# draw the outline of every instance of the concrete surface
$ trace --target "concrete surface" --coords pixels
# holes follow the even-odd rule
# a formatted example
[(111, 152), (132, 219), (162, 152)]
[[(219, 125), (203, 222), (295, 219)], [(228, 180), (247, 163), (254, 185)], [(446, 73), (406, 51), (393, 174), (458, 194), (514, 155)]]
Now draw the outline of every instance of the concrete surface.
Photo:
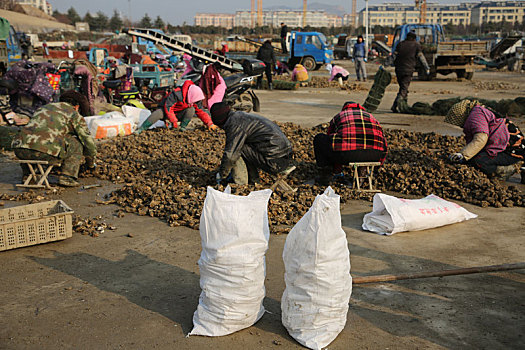
[[(102, 183), (104, 187), (87, 190), (68, 189), (60, 196), (82, 217), (102, 216), (102, 220), (117, 227), (115, 231), (108, 230), (97, 238), (77, 234), (65, 241), (1, 252), (0, 297), (0, 349), (47, 349), (64, 348), (87, 349), (264, 349), (272, 348), (302, 349), (287, 333), (280, 321), (280, 299), (284, 289), (282, 253), (286, 235), (271, 235), (267, 258), (266, 298), (264, 304), (269, 312), (255, 325), (232, 335), (218, 338), (184, 337), (190, 330), (200, 291), (197, 261), (200, 253), (200, 239), (198, 231), (185, 228), (171, 228), (159, 219), (128, 214), (120, 219), (114, 215), (118, 207), (111, 205), (97, 205), (95, 201), (116, 188), (113, 184), (103, 183), (96, 179), (83, 179), (83, 184)], [(524, 333), (525, 277), (523, 270), (507, 272), (381, 283), (354, 286), (346, 328), (328, 349), (517, 349), (525, 347)], [(361, 231), (362, 216), (371, 210), (371, 202), (351, 201), (342, 210), (342, 224), (348, 238), (353, 276), (359, 276), (499, 264), (525, 261), (525, 208), (483, 208), (459, 203), (480, 217), (467, 222), (425, 231), (402, 233), (388, 237)], [(282, 121), (293, 121), (303, 125), (312, 125), (328, 121), (348, 98), (363, 101), (365, 93), (352, 94), (326, 89), (291, 92), (260, 92), (263, 115)], [(459, 135), (460, 131), (439, 122), (443, 118), (393, 115), (388, 113), (395, 87), (390, 88), (377, 116), (384, 123), (411, 124), (391, 126), (427, 131), (436, 131)], [(13, 193), (21, 171), (7, 156), (0, 156), (0, 192)], [(421, 92), (410, 97), (424, 98), (427, 92), (440, 87), (461, 91), (467, 88), (463, 82), (438, 81), (430, 83), (415, 82), (413, 87), (426, 86)], [(483, 73), (489, 78), (502, 77), (502, 73)], [(523, 95), (523, 91), (510, 91), (506, 96)], [(5, 202), (6, 207), (23, 203)]]

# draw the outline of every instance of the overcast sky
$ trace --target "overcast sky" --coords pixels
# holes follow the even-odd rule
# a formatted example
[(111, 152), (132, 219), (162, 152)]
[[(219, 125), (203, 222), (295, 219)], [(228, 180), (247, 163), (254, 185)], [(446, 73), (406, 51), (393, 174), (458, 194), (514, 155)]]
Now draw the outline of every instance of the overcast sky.
[[(210, 12), (233, 13), (237, 10), (245, 9), (249, 11), (251, 4), (251, 0), (196, 0), (192, 1), (182, 0), (48, 0), (57, 11), (64, 12), (72, 6), (83, 16), (87, 10), (94, 14), (98, 11), (104, 11), (108, 16), (112, 14), (114, 9), (119, 10), (122, 15), (126, 17), (129, 15), (131, 7), (131, 17), (135, 20), (142, 18), (146, 12), (151, 17), (155, 17), (159, 15), (163, 20), (175, 25), (184, 23), (193, 24), (193, 18), (196, 12)], [(264, 7), (270, 6), (283, 5), (295, 8), (302, 8), (303, 1), (299, 0), (263, 0)], [(346, 12), (350, 12), (352, 0), (309, 0), (310, 3), (323, 3), (333, 5), (341, 5), (345, 8)], [(413, 1), (399, 0), (392, 0), (388, 1), (382, 0), (370, 0), (368, 5), (380, 4), (387, 2), (394, 2), (413, 3)], [(460, 1), (446, 0), (439, 1), (430, 1), (437, 3), (455, 3)], [(359, 10), (364, 7), (364, 0), (358, 0), (357, 6)]]

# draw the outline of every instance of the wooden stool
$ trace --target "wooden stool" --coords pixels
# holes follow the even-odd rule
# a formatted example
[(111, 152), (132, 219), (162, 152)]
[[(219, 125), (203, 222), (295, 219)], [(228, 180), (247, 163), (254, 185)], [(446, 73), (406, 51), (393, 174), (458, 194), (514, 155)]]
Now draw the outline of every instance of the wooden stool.
[(276, 189), (280, 190), (284, 192), (294, 192), (298, 189), (294, 189), (286, 182), (286, 178), (297, 168), (293, 166), (290, 171), (289, 171), (285, 174), (280, 174), (277, 179), (271, 187), (270, 187), (272, 191), (275, 191)]
[[(47, 178), (51, 171), (54, 165), (47, 162), (49, 161), (33, 160), (18, 160), (17, 162), (22, 164), (26, 164), (29, 169), (30, 173), (29, 175), (23, 184), (17, 184), (16, 187), (33, 188), (45, 188), (50, 189), (52, 188), (49, 183)], [(44, 170), (44, 166), (48, 167)]]
[[(356, 162), (347, 164), (353, 168), (353, 173), (354, 181), (353, 179), (354, 186), (358, 191), (369, 192), (380, 192), (380, 190), (374, 189), (373, 184), (373, 172), (375, 166), (381, 166), (380, 162)], [(368, 179), (368, 189), (361, 189), (361, 179)], [(359, 176), (359, 168), (366, 168), (366, 172), (365, 176)]]

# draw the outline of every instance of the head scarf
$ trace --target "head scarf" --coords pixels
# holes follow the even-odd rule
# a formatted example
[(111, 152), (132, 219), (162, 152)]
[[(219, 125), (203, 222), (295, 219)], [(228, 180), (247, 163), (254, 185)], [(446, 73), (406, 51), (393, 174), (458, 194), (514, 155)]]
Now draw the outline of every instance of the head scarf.
[(326, 66), (326, 70), (330, 71), (331, 73), (332, 68), (332, 64), (327, 64)]
[(188, 89), (187, 96), (187, 100), (188, 104), (194, 104), (204, 99), (204, 94), (200, 87), (199, 87), (195, 85), (191, 85)]
[(205, 96), (207, 100), (208, 99), (213, 96), (215, 89), (220, 83), (220, 75), (219, 73), (213, 64), (209, 64), (211, 65), (206, 66), (203, 74), (200, 80), (199, 85)]
[(443, 120), (447, 123), (461, 127), (463, 127), (467, 118), (474, 107), (480, 103), (476, 100), (473, 101), (466, 99), (453, 105), (448, 112), (446, 118)]

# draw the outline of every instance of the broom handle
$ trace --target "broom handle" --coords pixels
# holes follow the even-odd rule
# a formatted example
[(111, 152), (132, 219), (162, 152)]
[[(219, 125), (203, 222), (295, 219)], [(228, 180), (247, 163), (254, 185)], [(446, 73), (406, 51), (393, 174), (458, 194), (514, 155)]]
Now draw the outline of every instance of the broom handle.
[(353, 284), (358, 284), (382, 282), (413, 279), (436, 277), (481, 273), (512, 270), (521, 269), (525, 269), (525, 261), (520, 263), (506, 264), (475, 267), (434, 271), (411, 273), (406, 273), (394, 275), (379, 275), (371, 276), (353, 277)]

